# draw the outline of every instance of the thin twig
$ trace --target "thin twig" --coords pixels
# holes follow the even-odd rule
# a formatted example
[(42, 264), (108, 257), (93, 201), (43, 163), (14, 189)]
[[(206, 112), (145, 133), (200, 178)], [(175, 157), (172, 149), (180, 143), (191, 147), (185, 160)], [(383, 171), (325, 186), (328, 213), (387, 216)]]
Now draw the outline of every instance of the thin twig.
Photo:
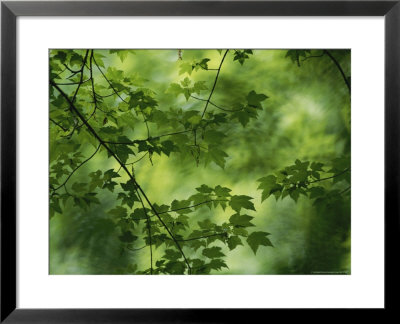
[(203, 236), (192, 238), (182, 239), (178, 239), (178, 241), (182, 241), (183, 242), (196, 240), (201, 239), (217, 236), (221, 236), (222, 234), (222, 236), (226, 235), (225, 231), (224, 233), (217, 233)]
[(97, 63), (95, 57), (93, 57), (93, 60), (95, 64), (100, 72), (111, 88), (114, 92), (120, 99), (122, 101), (127, 104), (129, 103), (121, 97), (118, 92), (114, 87), (112, 84), (103, 72)]
[[(175, 209), (171, 209), (166, 211), (160, 212), (158, 212), (159, 215), (182, 210), (189, 209), (202, 205), (208, 203), (218, 201), (216, 202), (223, 201), (229, 201), (227, 200), (209, 200), (202, 202), (189, 206)], [(139, 221), (145, 219), (143, 218), (132, 218), (133, 221)], [(152, 215), (149, 217), (153, 217), (157, 215)]]
[(348, 87), (349, 93), (351, 93), (351, 87), (350, 83), (343, 70), (340, 64), (339, 63), (328, 50), (324, 50), (324, 53), (326, 53), (334, 63), (340, 72), (347, 87)]
[(318, 182), (334, 178), (343, 174), (346, 172), (350, 171), (349, 167), (348, 169), (347, 167), (346, 169), (339, 173), (329, 177), (319, 179), (308, 182), (309, 184)]
[(92, 155), (87, 158), (87, 159), (82, 162), (71, 172), (63, 183), (57, 187), (58, 188), (53, 189), (53, 193), (58, 190), (66, 184), (71, 177), (80, 167), (86, 163), (91, 159), (93, 158), (100, 148), (101, 146), (101, 144), (100, 143)]
[(64, 83), (56, 83), (54, 84), (61, 85), (65, 85), (63, 86), (72, 85), (80, 85), (89, 81), (91, 79), (87, 79), (87, 80), (81, 82), (77, 81), (79, 82)]
[(131, 250), (129, 251), (135, 252), (145, 248), (147, 245), (145, 245), (139, 248), (136, 248), (134, 249), (127, 246), (126, 249)]
[(128, 142), (117, 142), (104, 140), (104, 143), (110, 144), (123, 145), (132, 145), (137, 144), (143, 142), (155, 140), (163, 137), (177, 135), (193, 131), (191, 128), (190, 130), (186, 130), (177, 132), (164, 134), (153, 137), (148, 137), (150, 138), (144, 139), (135, 140)]
[[(210, 101), (209, 100), (209, 104), (210, 104), (215, 107), (223, 111), (230, 112), (234, 112), (239, 111), (244, 109), (245, 108), (233, 109), (229, 109), (223, 108)], [(207, 99), (204, 99), (190, 95), (190, 97), (191, 97), (198, 100), (203, 101), (207, 101)]]
[(125, 163), (125, 165), (132, 165), (141, 161), (149, 152), (148, 150), (143, 156), (138, 159), (134, 161), (129, 163)]
[(59, 127), (60, 128), (65, 132), (67, 132), (69, 129), (63, 127), (62, 125), (51, 118), (49, 120)]
[(221, 61), (215, 78), (213, 86), (208, 99), (205, 105), (201, 118), (203, 118), (206, 112), (207, 108), (212, 96), (216, 86), (221, 69), (222, 65), (229, 50), (230, 49), (227, 49), (224, 54)]
[(348, 187), (340, 192), (339, 193), (340, 195), (346, 192), (350, 189), (351, 189), (351, 186)]

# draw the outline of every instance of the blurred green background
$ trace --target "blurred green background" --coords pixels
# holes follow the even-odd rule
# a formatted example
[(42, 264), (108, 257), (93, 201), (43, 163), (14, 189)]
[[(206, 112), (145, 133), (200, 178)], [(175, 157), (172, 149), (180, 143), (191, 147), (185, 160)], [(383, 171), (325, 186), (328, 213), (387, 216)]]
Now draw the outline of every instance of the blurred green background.
[[(193, 159), (181, 160), (179, 154), (173, 154), (169, 157), (153, 155), (153, 166), (147, 158), (134, 165), (138, 181), (151, 199), (158, 204), (169, 204), (175, 199), (185, 199), (195, 192), (196, 187), (206, 184), (212, 187), (219, 184), (231, 188), (234, 194), (243, 194), (253, 197), (256, 209), (254, 223), (260, 230), (269, 232), (274, 247), (260, 247), (256, 256), (247, 245), (225, 253), (228, 267), (217, 274), (308, 274), (316, 272), (339, 272), (350, 273), (350, 201), (344, 201), (331, 209), (317, 210), (307, 197), (301, 196), (297, 204), (288, 197), (277, 202), (271, 197), (262, 203), (256, 180), (293, 163), (295, 159), (323, 162), (329, 165), (331, 159), (350, 153), (350, 95), (338, 69), (327, 56), (308, 59), (299, 66), (286, 56), (287, 50), (254, 50), (254, 54), (241, 66), (229, 53), (224, 64), (211, 101), (229, 109), (243, 100), (251, 90), (265, 94), (270, 98), (262, 103), (264, 108), (257, 120), (253, 120), (244, 128), (239, 122), (230, 122), (228, 128), (222, 130), (228, 135), (224, 147), (229, 156), (224, 170), (214, 164), (197, 166)], [(149, 250), (145, 249), (135, 252), (123, 252), (117, 238), (119, 234), (107, 213), (116, 203), (116, 196), (107, 191), (101, 190), (98, 195), (102, 204), (94, 206), (87, 212), (75, 207), (71, 202), (62, 215), (57, 215), (50, 220), (50, 274), (103, 274), (132, 273), (132, 263), (137, 263), (139, 269), (148, 266)], [(205, 103), (192, 99), (186, 100), (183, 96), (177, 97), (165, 92), (170, 84), (182, 80), (186, 75), (179, 75), (178, 50), (137, 50), (135, 55), (130, 54), (123, 62), (116, 56), (104, 51), (106, 66), (112, 66), (122, 70), (130, 77), (134, 77), (146, 87), (155, 91), (160, 110), (174, 107), (203, 109)], [(98, 169), (105, 170), (113, 167), (117, 170), (119, 166), (103, 153), (97, 155), (74, 174), (74, 180), (82, 182), (88, 181), (88, 173)], [(215, 50), (182, 50), (183, 60), (209, 58), (208, 68), (217, 68), (222, 56)], [(222, 222), (230, 217), (232, 212), (203, 207), (191, 215), (193, 224), (205, 217), (211, 217), (217, 222)], [(350, 76), (350, 56), (348, 50), (330, 50), (346, 72)], [(190, 76), (194, 81), (205, 80), (210, 89), (215, 77), (215, 72), (199, 70)], [(138, 138), (146, 138), (146, 131), (141, 125), (135, 132)], [(89, 144), (81, 151), (86, 157), (95, 151)], [(155, 257), (161, 256), (161, 251), (155, 250)], [(161, 133), (154, 128), (152, 134)], [(208, 90), (202, 97), (207, 98)], [(138, 158), (132, 157), (128, 162)]]

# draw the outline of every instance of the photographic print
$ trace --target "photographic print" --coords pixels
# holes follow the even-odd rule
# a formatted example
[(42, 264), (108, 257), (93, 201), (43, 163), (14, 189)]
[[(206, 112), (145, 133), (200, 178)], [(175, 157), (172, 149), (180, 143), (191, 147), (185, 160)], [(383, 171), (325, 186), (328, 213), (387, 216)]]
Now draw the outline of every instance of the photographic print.
[(50, 274), (198, 275), (263, 274), (351, 274), (351, 118), (351, 50), (345, 49), (50, 49), (49, 55), (49, 196)]

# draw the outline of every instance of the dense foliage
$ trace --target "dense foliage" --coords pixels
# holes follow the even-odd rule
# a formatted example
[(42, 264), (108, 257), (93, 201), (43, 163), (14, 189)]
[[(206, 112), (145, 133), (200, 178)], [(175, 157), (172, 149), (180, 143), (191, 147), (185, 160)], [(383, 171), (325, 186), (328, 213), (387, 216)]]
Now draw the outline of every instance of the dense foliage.
[[(292, 163), (258, 168), (256, 155), (249, 167), (258, 175), (251, 180), (254, 190), (234, 185), (243, 172), (238, 166), (243, 156), (231, 152), (264, 150), (263, 145), (269, 139), (252, 137), (254, 128), (265, 128), (273, 138), (274, 119), (264, 120), (268, 113), (265, 106), (276, 95), (267, 91), (260, 83), (251, 87), (234, 75), (221, 86), (226, 64), (235, 64), (240, 71), (252, 69), (250, 61), (268, 51), (238, 50), (192, 50), (149, 51), (117, 50), (51, 50), (50, 55), (50, 205), (52, 257), (54, 265), (61, 250), (76, 245), (89, 247), (96, 251), (90, 257), (102, 259), (106, 269), (88, 270), (94, 273), (177, 274), (229, 273), (228, 255), (239, 249), (248, 249), (242, 262), (257, 258), (261, 249), (275, 249), (274, 232), (256, 221), (265, 215), (259, 213), (255, 199), (269, 202), (271, 195), (277, 200), (290, 199), (298, 204), (301, 195), (310, 201), (320, 217), (325, 217), (340, 205), (344, 232), (341, 243), (348, 239), (350, 214), (350, 153), (349, 126), (342, 129), (339, 152), (318, 156), (321, 160), (304, 159), (306, 155), (292, 156)], [(292, 61), (297, 69), (310, 61), (324, 60), (342, 92), (336, 95), (348, 99), (350, 95), (350, 78), (339, 61), (349, 62), (349, 51), (307, 50), (280, 51), (285, 61)], [(130, 71), (132, 62), (152, 66), (148, 75)], [(174, 82), (167, 82), (163, 64), (167, 64), (175, 70)], [(145, 54), (167, 53), (174, 59), (160, 63), (161, 58)], [(343, 124), (349, 124), (349, 101), (341, 117)], [(177, 186), (176, 192), (168, 192), (168, 184), (172, 180)], [(268, 72), (259, 64), (262, 79), (268, 78)], [(59, 223), (66, 231), (56, 230), (57, 218)], [(317, 267), (302, 272), (326, 270)], [(65, 237), (62, 243), (57, 235)], [(64, 273), (81, 273), (69, 270)]]

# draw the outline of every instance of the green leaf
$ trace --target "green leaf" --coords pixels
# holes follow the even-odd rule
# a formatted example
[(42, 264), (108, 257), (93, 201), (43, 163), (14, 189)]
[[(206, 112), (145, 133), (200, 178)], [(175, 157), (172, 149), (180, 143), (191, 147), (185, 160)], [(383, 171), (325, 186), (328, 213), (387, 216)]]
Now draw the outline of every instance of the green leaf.
[(247, 215), (245, 215), (235, 214), (230, 217), (229, 222), (233, 225), (237, 227), (250, 227), (255, 225), (250, 222), (254, 217)]
[(269, 176), (258, 179), (257, 181), (260, 182), (258, 189), (262, 190), (262, 202), (268, 198), (273, 192), (273, 190), (279, 189), (281, 187), (275, 182), (277, 181), (277, 177), (273, 175), (269, 175)]
[(206, 155), (206, 164), (210, 162), (211, 161), (215, 163), (223, 169), (224, 169), (226, 161), (225, 160), (228, 156), (228, 154), (227, 154), (218, 147), (220, 146), (213, 145), (209, 145), (208, 152), (204, 155)]
[(248, 105), (253, 107), (260, 108), (261, 108), (261, 102), (267, 99), (269, 97), (263, 94), (257, 94), (253, 89), (247, 96)]
[(176, 83), (172, 83), (169, 88), (168, 88), (166, 92), (169, 93), (170, 93), (176, 96), (176, 97), (183, 93), (183, 89), (180, 85)]
[(215, 194), (219, 197), (228, 197), (232, 196), (230, 195), (231, 189), (230, 189), (226, 187), (222, 187), (219, 185), (217, 185), (214, 190)]
[(124, 231), (122, 235), (120, 236), (119, 237), (120, 240), (125, 243), (131, 243), (138, 239), (138, 237), (132, 234), (131, 231)]
[(237, 119), (242, 125), (244, 127), (248, 124), (250, 120), (250, 116), (248, 112), (243, 109), (239, 110), (238, 110), (232, 113), (231, 118), (233, 119)]
[(246, 59), (249, 59), (249, 54), (253, 54), (252, 50), (235, 50), (234, 55), (234, 61), (236, 61), (237, 60), (242, 66)]
[(168, 156), (170, 156), (170, 153), (173, 152), (178, 152), (179, 150), (179, 148), (170, 140), (166, 140), (161, 143), (161, 149), (164, 154)]
[(214, 190), (213, 189), (204, 184), (200, 185), (202, 186), (196, 188), (197, 191), (201, 193), (210, 193)]
[(312, 199), (326, 195), (325, 194), (325, 189), (322, 187), (312, 187), (308, 189), (308, 190), (310, 194), (310, 199)]
[(108, 211), (108, 213), (112, 216), (116, 217), (117, 218), (126, 218), (127, 216), (127, 211), (124, 207), (118, 206)]
[(175, 261), (181, 258), (182, 256), (183, 255), (179, 252), (171, 249), (167, 249), (166, 251), (165, 249), (165, 255), (162, 257), (165, 259), (167, 259), (171, 261)]
[(310, 168), (314, 171), (323, 171), (322, 168), (324, 165), (323, 163), (313, 162), (312, 161)]
[(243, 245), (242, 241), (241, 241), (240, 237), (236, 236), (230, 236), (227, 241), (228, 242), (228, 246), (230, 250), (236, 249), (235, 248), (239, 245)]
[(83, 57), (80, 55), (74, 52), (71, 57), (70, 59), (70, 63), (72, 66), (76, 65), (81, 66), (83, 62)]
[(221, 270), (221, 268), (228, 268), (224, 260), (220, 259), (212, 259), (210, 263), (207, 266), (212, 269), (217, 270)]
[(248, 235), (248, 233), (246, 229), (241, 227), (236, 227), (232, 229), (233, 234), (238, 235), (245, 237), (249, 236)]
[(223, 140), (226, 136), (223, 132), (218, 131), (214, 130), (207, 130), (204, 135), (204, 139), (207, 143), (212, 144), (221, 144)]
[(87, 184), (85, 183), (76, 183), (78, 182), (74, 183), (73, 184), (71, 187), (75, 192), (82, 192), (86, 191), (86, 188)]
[(189, 123), (193, 126), (195, 126), (199, 124), (201, 120), (202, 119), (200, 115), (195, 115), (191, 117), (188, 120)]
[(203, 249), (202, 254), (207, 257), (213, 259), (213, 258), (217, 258), (225, 256), (221, 251), (221, 247), (210, 247), (212, 248), (207, 248)]
[(300, 58), (304, 57), (304, 59), (307, 55), (307, 54), (311, 52), (310, 50), (288, 50), (285, 57), (289, 57), (292, 61), (297, 63), (298, 67), (300, 67)]
[(177, 200), (173, 200), (171, 204), (171, 210), (177, 210), (176, 212), (179, 214), (183, 214), (190, 213), (191, 211), (191, 209), (186, 207), (190, 206), (190, 200), (183, 200), (179, 201)]
[(115, 152), (123, 163), (125, 163), (129, 157), (130, 154), (135, 155), (135, 154), (128, 146), (124, 145), (116, 145)]
[(143, 208), (136, 208), (130, 215), (130, 216), (132, 219), (133, 220), (142, 220), (147, 219), (145, 211)]
[(186, 266), (184, 262), (172, 261), (170, 262), (168, 262), (165, 266), (167, 273), (174, 274), (182, 274), (185, 272), (186, 268)]
[(120, 177), (120, 176), (116, 171), (115, 173), (114, 169), (110, 169), (105, 172), (104, 173), (104, 180), (111, 180), (111, 179)]
[(120, 199), (122, 200), (122, 204), (125, 205), (125, 204), (129, 206), (131, 209), (133, 206), (135, 201), (137, 201), (138, 203), (139, 200), (135, 193), (133, 192), (131, 192), (127, 194), (122, 192), (123, 193), (119, 193), (117, 198), (118, 200)]
[(193, 88), (193, 92), (199, 94), (202, 92), (200, 91), (206, 90), (208, 89), (206, 85), (205, 81), (197, 81), (196, 83), (195, 81)]
[(188, 87), (191, 85), (191, 80), (187, 77), (185, 77), (184, 80), (180, 81), (180, 82), (182, 86), (183, 87), (187, 88)]
[(256, 254), (257, 251), (259, 246), (261, 245), (265, 246), (269, 246), (273, 247), (272, 243), (270, 241), (267, 237), (270, 233), (259, 231), (258, 231), (250, 234), (247, 239), (247, 242), (255, 254)]
[(299, 197), (300, 193), (299, 189), (293, 189), (289, 190), (289, 196), (296, 202), (297, 202)]
[(235, 195), (234, 197), (233, 195), (229, 203), (229, 204), (232, 208), (234, 210), (239, 213), (242, 208), (251, 210), (255, 210), (254, 205), (250, 200), (254, 199), (253, 198), (248, 196), (242, 195)]
[(134, 182), (131, 179), (126, 182), (127, 183), (122, 183), (120, 184), (123, 190), (129, 192), (135, 192), (136, 188), (136, 186)]
[(124, 61), (128, 55), (129, 53), (134, 54), (135, 54), (135, 52), (131, 50), (109, 50), (110, 54), (116, 53), (119, 58), (120, 58), (121, 62), (125, 62)]
[(192, 74), (193, 68), (192, 64), (189, 63), (184, 61), (180, 64), (179, 75), (186, 73), (188, 73), (190, 75)]
[[(198, 224), (201, 229), (206, 230), (210, 230), (214, 229), (215, 225), (216, 224), (213, 224), (210, 220), (210, 218), (209, 220), (208, 218), (203, 221), (198, 221)], [(199, 236), (201, 236), (200, 234)]]

